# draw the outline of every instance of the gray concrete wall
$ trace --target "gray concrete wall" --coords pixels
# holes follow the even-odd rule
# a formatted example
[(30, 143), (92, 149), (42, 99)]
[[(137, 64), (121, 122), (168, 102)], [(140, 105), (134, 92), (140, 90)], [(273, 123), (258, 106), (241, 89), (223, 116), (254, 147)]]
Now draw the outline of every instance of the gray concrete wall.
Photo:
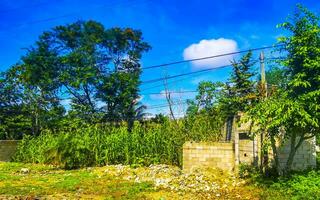
[[(316, 168), (316, 139), (315, 137), (308, 140), (304, 141), (298, 149), (295, 155), (292, 168), (295, 170), (302, 170), (310, 168)], [(279, 158), (280, 166), (282, 169), (284, 168), (289, 155), (290, 149), (290, 143), (288, 142), (284, 142), (284, 144), (279, 147)]]
[(227, 142), (211, 142), (213, 143), (206, 142), (202, 142), (198, 143), (194, 142), (186, 142), (183, 147), (183, 169), (188, 171), (200, 167), (208, 167), (219, 168), (225, 170), (230, 171), (234, 169), (234, 144), (230, 142), (226, 143)]

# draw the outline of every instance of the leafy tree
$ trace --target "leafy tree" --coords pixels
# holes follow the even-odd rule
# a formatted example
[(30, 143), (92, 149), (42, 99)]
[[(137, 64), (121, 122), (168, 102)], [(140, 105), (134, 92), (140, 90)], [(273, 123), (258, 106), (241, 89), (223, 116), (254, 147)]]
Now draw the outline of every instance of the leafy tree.
[[(117, 28), (105, 29), (103, 25), (94, 21), (78, 21), (78, 22), (62, 26), (58, 26), (49, 31), (44, 32), (36, 43), (23, 58), (23, 63), (26, 67), (25, 74), (25, 79), (29, 88), (37, 94), (56, 99), (71, 98), (71, 108), (70, 115), (81, 118), (90, 123), (95, 122), (105, 114), (105, 119), (131, 120), (135, 114), (134, 106), (134, 102), (138, 97), (138, 91), (140, 72), (140, 67), (139, 62), (143, 52), (147, 51), (150, 47), (143, 39), (140, 31), (127, 28), (123, 29)], [(106, 105), (107, 109), (102, 109)]]
[[(151, 48), (147, 43), (142, 41), (142, 34), (140, 31), (134, 30), (128, 28), (126, 29), (115, 28), (107, 31), (108, 38), (105, 42), (110, 52), (108, 56), (112, 58), (114, 67), (114, 72), (109, 76), (102, 78), (97, 95), (100, 99), (106, 103), (107, 114), (105, 116), (108, 120), (113, 121), (126, 120), (128, 123), (129, 130), (133, 127), (133, 122), (139, 115), (141, 116), (144, 107), (140, 107), (140, 109), (136, 106), (139, 98), (139, 89), (141, 68), (139, 62), (143, 52), (147, 51)], [(140, 111), (140, 114), (136, 112)]]
[[(142, 54), (151, 48), (144, 40), (140, 31), (127, 28), (117, 28), (105, 29), (103, 25), (94, 21), (79, 21), (74, 23), (56, 27), (41, 34), (39, 38), (34, 45), (27, 49), (27, 53), (21, 58), (21, 62), (2, 75), (0, 83), (0, 110), (1, 134), (5, 138), (9, 135), (27, 133), (38, 135), (45, 129), (50, 129), (54, 132), (61, 125), (66, 124), (66, 120), (78, 118), (85, 122), (94, 123), (102, 119), (110, 121), (127, 121), (132, 128), (133, 121), (143, 117), (144, 106), (139, 104), (138, 88), (140, 83), (140, 61)], [(66, 99), (71, 101), (67, 117), (65, 115), (65, 107), (61, 101)]]
[(278, 151), (276, 144), (276, 140), (283, 138), (289, 141), (291, 147), (288, 159), (286, 163), (285, 173), (291, 171), (294, 157), (297, 150), (305, 140), (314, 137), (320, 133), (320, 70), (320, 35), (319, 18), (302, 6), (298, 5), (298, 9), (288, 21), (278, 26), (292, 33), (288, 36), (280, 38), (280, 43), (283, 44), (283, 49), (287, 52), (286, 57), (282, 63), (285, 68), (288, 79), (285, 89), (279, 88), (277, 93), (274, 96), (259, 104), (249, 112), (253, 119), (259, 126), (268, 131), (268, 135), (270, 139), (276, 166), (279, 171)]
[(285, 88), (288, 82), (286, 74), (286, 70), (282, 67), (274, 66), (276, 67), (273, 67), (269, 70), (266, 73), (266, 79), (270, 88), (271, 87), (279, 88), (277, 87), (284, 88)]
[(40, 84), (35, 81), (31, 81), (26, 78), (29, 75), (27, 69), (26, 65), (16, 65), (5, 72), (2, 79), (1, 90), (2, 90), (1, 94), (2, 110), (4, 116), (3, 126), (11, 127), (9, 132), (10, 132), (11, 137), (20, 137), (24, 134), (29, 134), (38, 135), (43, 128), (48, 128), (53, 129), (58, 127), (56, 123), (64, 113), (64, 108), (59, 105), (58, 101), (53, 94), (54, 92), (44, 84)]
[(228, 82), (221, 87), (221, 89), (218, 100), (219, 115), (227, 122), (227, 131), (226, 140), (230, 140), (231, 138), (233, 121), (235, 116), (240, 112), (246, 112), (251, 106), (255, 104), (257, 100), (256, 89), (253, 79), (255, 73), (251, 72), (252, 66), (256, 63), (252, 61), (252, 52), (248, 52), (238, 61), (232, 61), (233, 70), (231, 74)]
[(233, 71), (230, 77), (229, 82), (225, 85), (224, 92), (221, 99), (221, 105), (226, 114), (226, 115), (233, 116), (239, 112), (243, 112), (247, 110), (250, 105), (251, 107), (256, 98), (256, 92), (254, 82), (252, 79), (255, 74), (251, 72), (252, 66), (256, 63), (252, 61), (252, 52), (249, 52), (241, 58), (238, 62), (236, 61), (232, 61)]
[(217, 101), (219, 97), (220, 92), (219, 94), (218, 90), (222, 85), (222, 83), (216, 83), (209, 81), (204, 81), (200, 82), (197, 89), (198, 93), (195, 98), (195, 100), (188, 100), (188, 104), (187, 115), (194, 115), (198, 113), (202, 110), (207, 111), (217, 104)]

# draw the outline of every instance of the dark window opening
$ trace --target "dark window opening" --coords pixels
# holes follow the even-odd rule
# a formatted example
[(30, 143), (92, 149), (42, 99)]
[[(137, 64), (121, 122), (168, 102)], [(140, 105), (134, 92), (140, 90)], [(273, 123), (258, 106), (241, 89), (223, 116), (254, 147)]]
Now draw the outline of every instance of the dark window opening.
[(226, 141), (230, 141), (231, 139), (233, 122), (233, 117), (228, 117), (226, 125)]
[(243, 133), (239, 133), (239, 140), (251, 140), (251, 138), (249, 134), (250, 133), (245, 133), (247, 132)]

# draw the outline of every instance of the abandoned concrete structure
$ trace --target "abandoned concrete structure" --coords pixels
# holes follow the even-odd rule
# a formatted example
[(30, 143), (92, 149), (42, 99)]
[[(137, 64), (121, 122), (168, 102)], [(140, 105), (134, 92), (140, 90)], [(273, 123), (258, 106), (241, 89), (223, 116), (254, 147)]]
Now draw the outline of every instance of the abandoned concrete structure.
[[(186, 170), (190, 170), (199, 167), (212, 167), (230, 171), (237, 169), (238, 165), (242, 163), (251, 164), (259, 166), (261, 159), (260, 151), (261, 145), (260, 137), (250, 138), (248, 134), (251, 130), (249, 123), (244, 123), (239, 126), (233, 121), (231, 127), (228, 121), (223, 129), (222, 137), (220, 142), (188, 142), (183, 145), (183, 168)], [(309, 168), (316, 168), (316, 144), (315, 137), (304, 142), (297, 151), (293, 163), (293, 169), (297, 170), (301, 170)], [(280, 145), (278, 145), (280, 167), (283, 168), (287, 160), (290, 150), (290, 146), (287, 141)], [(272, 152), (270, 148), (268, 157), (270, 162), (272, 162)]]

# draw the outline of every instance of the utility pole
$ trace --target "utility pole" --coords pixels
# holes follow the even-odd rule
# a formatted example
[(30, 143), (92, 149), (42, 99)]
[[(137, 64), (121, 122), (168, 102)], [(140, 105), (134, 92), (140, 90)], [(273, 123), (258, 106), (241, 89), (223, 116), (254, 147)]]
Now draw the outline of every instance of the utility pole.
[(264, 53), (265, 52), (261, 51), (260, 56), (260, 68), (261, 80), (261, 84), (262, 92), (264, 93), (263, 97), (264, 97), (263, 99), (267, 98), (267, 84), (266, 79), (265, 68), (264, 57)]
[[(268, 95), (267, 90), (267, 86), (265, 70), (264, 56), (264, 52), (262, 51), (261, 50), (260, 57), (260, 67), (261, 83), (260, 88), (261, 86), (261, 94), (262, 98), (260, 99), (264, 100), (266, 99)], [(268, 159), (268, 149), (266, 153), (264, 148), (265, 144), (264, 145), (264, 140), (267, 134), (266, 130), (265, 130), (261, 133), (260, 144), (260, 166), (261, 170), (264, 170), (266, 163), (267, 165)]]

